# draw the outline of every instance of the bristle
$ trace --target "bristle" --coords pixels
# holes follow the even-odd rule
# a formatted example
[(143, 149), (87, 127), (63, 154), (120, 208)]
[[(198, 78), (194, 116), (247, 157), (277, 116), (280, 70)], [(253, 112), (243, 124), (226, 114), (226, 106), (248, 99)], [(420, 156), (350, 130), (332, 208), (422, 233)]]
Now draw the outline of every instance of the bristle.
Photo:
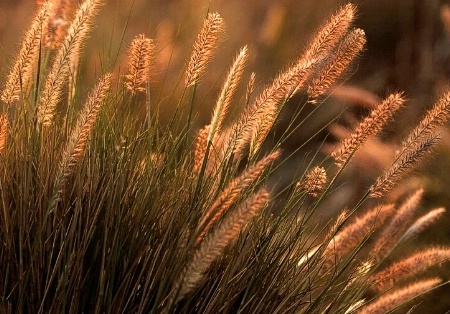
[(226, 115), (233, 96), (236, 90), (237, 86), (241, 79), (245, 65), (247, 61), (248, 55), (248, 50), (246, 46), (241, 49), (229, 71), (227, 78), (223, 86), (218, 100), (215, 107), (211, 121), (210, 128), (207, 141), (211, 142), (216, 134), (217, 133), (221, 132), (222, 125)]
[(129, 70), (127, 75), (125, 76), (126, 80), (125, 84), (127, 89), (133, 94), (137, 92), (144, 92), (146, 89), (147, 83), (150, 79), (151, 61), (154, 48), (153, 40), (148, 38), (144, 34), (140, 34), (133, 39), (129, 52)]
[(230, 146), (235, 147), (234, 151), (237, 155), (241, 154), (246, 146), (250, 144), (250, 157), (253, 157), (258, 151), (272, 127), (284, 103), (303, 87), (305, 83), (312, 75), (315, 67), (323, 58), (346, 33), (352, 22), (356, 8), (350, 4), (342, 8), (334, 15), (330, 19), (320, 31), (315, 36), (305, 53), (298, 58), (295, 62), (273, 80), (272, 84), (268, 85), (263, 91), (254, 104), (248, 106), (235, 126), (236, 132), (236, 138), (231, 140)]
[(438, 127), (442, 125), (447, 121), (450, 116), (450, 91), (447, 91), (435, 104), (432, 108), (428, 110), (423, 118), (417, 126), (411, 131), (409, 135), (402, 143), (402, 148), (399, 152), (398, 157), (404, 152), (409, 150), (413, 147), (419, 142), (431, 136), (434, 130)]
[(331, 156), (336, 160), (336, 164), (341, 168), (348, 161), (362, 143), (367, 140), (367, 138), (380, 132), (383, 127), (404, 104), (404, 99), (400, 93), (392, 94), (380, 103), (357, 127), (348, 137), (344, 139), (339, 147), (336, 151), (332, 152)]
[(207, 148), (207, 140), (209, 132), (210, 126), (208, 125), (203, 128), (199, 130), (197, 136), (195, 144), (194, 155), (194, 162), (193, 169), (194, 173), (198, 175), (200, 172), (205, 156)]
[(50, 3), (46, 2), (42, 7), (35, 18), (29, 30), (25, 34), (18, 56), (13, 67), (8, 75), (6, 83), (1, 95), (1, 100), (8, 105), (11, 104), (19, 99), (21, 91), (27, 91), (32, 80), (38, 62), (40, 45), (43, 29), (49, 17), (49, 11), (51, 7)]
[(210, 13), (205, 20), (201, 30), (194, 45), (194, 49), (188, 64), (186, 79), (185, 83), (187, 87), (197, 84), (200, 78), (204, 74), (207, 65), (212, 57), (216, 48), (217, 42), (219, 38), (219, 33), (223, 30), (224, 26), (223, 20), (218, 13)]
[(445, 208), (438, 208), (433, 210), (432, 210), (415, 221), (413, 225), (406, 231), (404, 237), (403, 235), (404, 240), (406, 240), (416, 236), (435, 222), (446, 212)]
[(402, 143), (401, 148), (398, 152), (396, 162), (379, 177), (370, 189), (370, 197), (379, 197), (390, 190), (408, 171), (429, 152), (435, 144), (438, 138), (434, 133), (435, 129), (444, 124), (450, 116), (450, 91), (446, 92), (426, 114), (417, 126), (411, 131), (409, 135)]
[(91, 29), (93, 20), (104, 0), (86, 0), (79, 8), (76, 13), (75, 17), (70, 26), (62, 46), (58, 49), (57, 53), (45, 82), (41, 97), (38, 102), (38, 122), (47, 127), (52, 123), (56, 107), (61, 97), (62, 90), (70, 74), (70, 64), (80, 53), (81, 45), (85, 40), (88, 34)]
[(380, 260), (384, 257), (386, 253), (390, 251), (403, 234), (408, 227), (414, 214), (417, 209), (419, 205), (424, 192), (423, 189), (419, 189), (405, 201), (397, 211), (395, 215), (388, 224), (380, 235), (378, 236), (373, 248), (374, 256), (375, 260)]
[(6, 114), (2, 114), (1, 116), (0, 114), (0, 153), (1, 155), (6, 145), (8, 134), (8, 130), (9, 126), (8, 119)]
[(202, 244), (187, 267), (185, 268), (183, 280), (181, 282), (180, 291), (178, 295), (178, 299), (182, 298), (187, 294), (192, 291), (203, 277), (205, 272), (211, 264), (214, 261), (222, 255), (223, 251), (229, 244), (235, 240), (242, 230), (251, 220), (267, 203), (269, 199), (269, 193), (263, 188), (248, 198), (234, 211), (227, 216), (223, 221), (206, 239)]
[(335, 52), (327, 59), (325, 64), (321, 69), (317, 77), (314, 78), (308, 88), (308, 93), (310, 100), (310, 102), (315, 103), (317, 99), (328, 91), (331, 86), (344, 72), (353, 60), (359, 55), (366, 43), (366, 38), (363, 30), (359, 29), (355, 29), (345, 36), (338, 46)]
[(252, 95), (254, 91), (255, 86), (255, 79), (256, 75), (255, 72), (252, 72), (249, 79), (246, 91), (245, 102), (247, 104), (248, 104)]
[(428, 154), (431, 152), (437, 141), (437, 136), (433, 135), (421, 140), (421, 141), (412, 145), (402, 152), (392, 166), (385, 171), (382, 175), (378, 177), (374, 184), (369, 188), (369, 197), (379, 198), (389, 191)]
[(327, 182), (327, 175), (325, 169), (317, 166), (311, 169), (310, 169), (303, 180), (297, 183), (296, 189), (303, 190), (309, 195), (313, 197), (318, 197), (322, 192)]
[(254, 156), (259, 149), (273, 125), (283, 104), (297, 91), (301, 88), (313, 71), (313, 63), (300, 59), (293, 65), (279, 75), (270, 85), (265, 88), (261, 94), (252, 105), (247, 106), (240, 119), (234, 126), (235, 130), (236, 138), (232, 139), (233, 144), (230, 145), (235, 148), (234, 152), (239, 155), (249, 143), (250, 145), (250, 155)]
[(383, 224), (387, 217), (392, 214), (394, 207), (392, 204), (377, 207), (356, 218), (335, 235), (330, 241), (323, 255), (326, 260), (324, 265), (327, 269), (331, 267), (343, 257), (358, 246), (361, 242), (366, 237), (376, 228)]
[(324, 58), (328, 53), (347, 33), (352, 24), (356, 11), (356, 7), (352, 4), (347, 4), (339, 9), (315, 35), (310, 43), (308, 48), (303, 56), (308, 60)]
[(431, 267), (439, 264), (450, 259), (450, 248), (430, 248), (414, 254), (388, 267), (373, 275), (369, 280), (369, 281), (373, 283), (375, 288), (379, 291), (383, 291), (389, 289), (397, 283), (414, 276), (422, 272)]
[[(112, 74), (107, 74), (102, 77), (89, 95), (75, 126), (72, 131), (63, 153), (55, 183), (55, 195), (60, 195), (66, 181), (84, 155), (86, 145), (90, 134), (93, 128), (102, 104), (111, 85)], [(53, 198), (58, 199), (58, 197)]]
[(243, 192), (251, 185), (256, 183), (260, 178), (263, 173), (271, 163), (277, 159), (280, 155), (280, 151), (275, 151), (262, 159), (254, 165), (245, 170), (241, 175), (231, 181), (222, 193), (217, 198), (213, 204), (206, 210), (199, 224), (199, 229), (201, 232), (197, 238), (197, 242), (200, 242), (208, 231), (214, 224), (239, 198), (243, 196)]
[(392, 290), (382, 295), (372, 302), (365, 306), (359, 311), (356, 313), (361, 314), (383, 314), (388, 312), (394, 309), (402, 304), (407, 302), (418, 296), (422, 295), (438, 285), (441, 281), (441, 279), (437, 278), (422, 280), (410, 285)]

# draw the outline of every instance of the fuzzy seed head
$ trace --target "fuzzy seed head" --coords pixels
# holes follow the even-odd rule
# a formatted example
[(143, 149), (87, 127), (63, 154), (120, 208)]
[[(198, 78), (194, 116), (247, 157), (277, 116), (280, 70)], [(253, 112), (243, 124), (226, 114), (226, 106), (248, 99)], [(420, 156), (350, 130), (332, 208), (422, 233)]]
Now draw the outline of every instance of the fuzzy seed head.
[(396, 283), (409, 278), (420, 273), (433, 266), (437, 265), (450, 259), (450, 248), (443, 248), (437, 247), (435, 248), (430, 248), (414, 254), (380, 271), (372, 276), (369, 280), (374, 283), (374, 288), (379, 291), (383, 291), (393, 287)]
[(1, 100), (8, 105), (19, 100), (21, 91), (25, 91), (28, 89), (36, 68), (39, 56), (40, 43), (42, 38), (43, 29), (49, 18), (49, 11), (52, 7), (51, 3), (46, 2), (41, 8), (34, 20), (29, 30), (25, 34), (17, 59), (7, 78), (6, 83), (1, 95)]
[(8, 134), (9, 123), (8, 122), (7, 116), (6, 114), (2, 114), (0, 117), (0, 154), (2, 153), (6, 145), (7, 138)]
[(247, 169), (240, 175), (229, 183), (222, 193), (221, 192), (212, 205), (206, 209), (204, 214), (199, 224), (199, 229), (202, 230), (198, 239), (202, 239), (215, 222), (219, 220), (222, 216), (243, 194), (250, 187), (260, 180), (264, 172), (280, 155), (280, 151), (274, 151)]
[(381, 314), (386, 313), (400, 305), (424, 293), (438, 285), (441, 281), (441, 279), (437, 278), (422, 280), (404, 287), (397, 288), (390, 291), (382, 295), (367, 305), (357, 312), (359, 314)]
[(56, 107), (61, 98), (62, 91), (65, 84), (71, 73), (70, 66), (73, 60), (77, 60), (81, 51), (81, 47), (88, 35), (92, 27), (93, 20), (105, 0), (85, 0), (78, 9), (61, 46), (57, 51), (50, 70), (47, 76), (41, 96), (38, 102), (38, 122), (45, 126), (51, 126), (55, 113)]
[(195, 144), (194, 155), (194, 162), (193, 169), (194, 173), (198, 175), (200, 172), (205, 156), (207, 148), (207, 140), (209, 132), (210, 126), (208, 125), (203, 128), (199, 130), (197, 136)]
[(62, 192), (63, 185), (67, 179), (73, 172), (76, 166), (83, 157), (88, 140), (95, 123), (102, 104), (110, 88), (112, 76), (111, 74), (105, 74), (99, 81), (89, 95), (75, 126), (72, 131), (68, 142), (65, 148), (60, 165), (58, 179), (56, 180), (57, 190), (56, 188), (58, 194)]
[(314, 78), (308, 88), (308, 94), (312, 103), (316, 103), (318, 98), (327, 92), (329, 89), (335, 82), (346, 70), (350, 64), (359, 54), (365, 45), (366, 39), (364, 31), (360, 29), (355, 29), (345, 36), (339, 44), (335, 51), (331, 53), (325, 62), (325, 64), (320, 71), (318, 76)]
[(347, 4), (339, 9), (334, 15), (332, 15), (325, 25), (321, 28), (313, 38), (309, 46), (303, 57), (310, 60), (315, 59), (320, 59), (326, 56), (333, 48), (346, 34), (351, 26), (356, 13), (356, 7), (352, 4)]
[(212, 141), (216, 134), (220, 132), (233, 96), (240, 81), (242, 77), (243, 71), (248, 58), (248, 50), (246, 46), (241, 49), (229, 71), (228, 75), (216, 104), (211, 121), (210, 127), (210, 131), (208, 135), (208, 142)]
[(194, 256), (190, 264), (186, 267), (179, 294), (177, 299), (181, 299), (195, 288), (212, 262), (221, 256), (225, 248), (236, 239), (244, 227), (250, 222), (252, 218), (266, 206), (269, 199), (269, 193), (264, 187), (246, 199), (236, 210), (229, 214), (213, 232), (201, 243), (200, 247)]
[(414, 212), (418, 209), (423, 195), (424, 189), (419, 189), (412, 194), (408, 199), (406, 199), (396, 211), (394, 215), (384, 229), (382, 233), (378, 236), (377, 240), (374, 245), (373, 251), (376, 259), (381, 260), (393, 247), (401, 237), (408, 227), (411, 222)]
[(133, 39), (129, 52), (129, 73), (125, 76), (126, 80), (125, 84), (127, 89), (134, 95), (137, 92), (144, 92), (148, 83), (150, 79), (150, 74), (152, 62), (151, 61), (154, 48), (154, 44), (152, 39), (147, 38), (144, 34), (140, 34)]
[(336, 160), (337, 166), (341, 167), (350, 159), (361, 144), (365, 142), (368, 138), (370, 136), (378, 134), (384, 126), (404, 104), (404, 99), (400, 93), (391, 94), (391, 95), (384, 100), (375, 108), (372, 111), (357, 127), (348, 137), (344, 139), (338, 149), (332, 152), (331, 156)]
[(210, 13), (205, 20), (201, 30), (194, 45), (194, 49), (188, 64), (186, 79), (185, 83), (187, 87), (197, 84), (200, 78), (204, 74), (207, 65), (211, 59), (216, 48), (220, 33), (224, 30), (224, 24), (223, 20), (218, 13)]
[(301, 182), (297, 183), (297, 189), (303, 189), (309, 195), (313, 197), (317, 197), (321, 194), (324, 189), (327, 182), (327, 175), (325, 169), (321, 167), (316, 166), (307, 173), (305, 177)]

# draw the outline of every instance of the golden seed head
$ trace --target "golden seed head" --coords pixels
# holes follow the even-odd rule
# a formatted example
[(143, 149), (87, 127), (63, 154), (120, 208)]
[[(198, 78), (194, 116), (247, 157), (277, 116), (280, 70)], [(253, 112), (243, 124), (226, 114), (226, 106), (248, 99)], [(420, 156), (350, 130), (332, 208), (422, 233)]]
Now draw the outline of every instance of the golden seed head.
[(304, 179), (297, 184), (297, 188), (300, 188), (313, 197), (318, 197), (322, 192), (327, 182), (327, 175), (325, 169), (321, 167), (316, 166), (307, 173)]
[(140, 34), (133, 39), (129, 52), (129, 73), (125, 76), (126, 80), (125, 84), (127, 89), (133, 94), (137, 92), (145, 92), (147, 83), (150, 79), (151, 64), (152, 53), (154, 49), (154, 44), (152, 39), (147, 38), (144, 34)]
[(9, 125), (8, 121), (7, 116), (6, 114), (2, 114), (0, 117), (0, 154), (1, 154), (5, 147), (8, 134), (8, 129)]
[(223, 20), (218, 13), (210, 13), (205, 20), (202, 28), (194, 45), (194, 49), (188, 64), (185, 85), (188, 87), (198, 83), (199, 79), (203, 75), (207, 65), (212, 57), (216, 47), (219, 38), (219, 34), (224, 28), (224, 24)]

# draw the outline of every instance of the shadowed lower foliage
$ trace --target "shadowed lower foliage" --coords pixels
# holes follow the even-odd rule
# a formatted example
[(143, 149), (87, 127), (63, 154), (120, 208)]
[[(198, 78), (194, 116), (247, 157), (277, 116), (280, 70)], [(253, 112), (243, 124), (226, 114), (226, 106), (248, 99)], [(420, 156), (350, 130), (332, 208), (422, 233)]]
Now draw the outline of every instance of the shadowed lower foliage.
[[(165, 124), (158, 119), (159, 104), (152, 96), (151, 84), (152, 55), (158, 53), (158, 44), (144, 34), (137, 35), (128, 50), (128, 74), (121, 75), (115, 62), (106, 62), (94, 85), (85, 89), (76, 87), (84, 43), (103, 2), (99, 0), (85, 0), (73, 13), (74, 18), (65, 31), (51, 35), (49, 27), (67, 16), (68, 5), (65, 0), (41, 3), (3, 87), (0, 121), (0, 313), (381, 313), (414, 305), (414, 299), (446, 282), (441, 277), (423, 278), (425, 271), (447, 261), (450, 256), (450, 245), (435, 244), (408, 254), (402, 251), (402, 245), (411, 241), (445, 213), (445, 208), (432, 209), (418, 216), (425, 190), (411, 191), (396, 202), (386, 202), (382, 198), (412, 170), (420, 157), (426, 157), (438, 140), (437, 128), (449, 118), (450, 96), (446, 93), (407, 136), (393, 162), (366, 191), (365, 195), (352, 208), (345, 208), (326, 224), (317, 222), (323, 205), (339, 195), (338, 179), (361, 147), (376, 137), (406, 103), (401, 93), (393, 93), (380, 102), (330, 154), (322, 157), (316, 152), (305, 170), (299, 170), (296, 179), (286, 184), (277, 169), (290, 160), (282, 147), (299, 123), (308, 123), (312, 116), (306, 113), (306, 107), (314, 111), (325, 104), (320, 101), (339, 82), (339, 78), (364, 47), (366, 40), (363, 30), (352, 28), (357, 8), (351, 4), (341, 7), (314, 35), (305, 51), (264, 87), (257, 86), (254, 73), (246, 74), (250, 53), (248, 47), (241, 48), (228, 70), (218, 80), (224, 82), (212, 112), (211, 123), (197, 130), (197, 90), (222, 33), (224, 22), (219, 13), (207, 13), (181, 81), (184, 85), (169, 122)], [(306, 96), (282, 136), (274, 136), (274, 125), (294, 95)], [(137, 114), (135, 108), (142, 108), (146, 115)]]

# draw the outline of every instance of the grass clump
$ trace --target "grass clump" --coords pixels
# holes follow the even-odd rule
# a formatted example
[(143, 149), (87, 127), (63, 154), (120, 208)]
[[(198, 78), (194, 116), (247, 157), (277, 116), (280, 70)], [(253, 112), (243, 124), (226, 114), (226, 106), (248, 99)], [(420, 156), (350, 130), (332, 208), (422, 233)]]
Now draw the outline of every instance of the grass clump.
[[(158, 118), (158, 105), (150, 96), (152, 56), (158, 52), (155, 43), (143, 34), (136, 36), (129, 51), (129, 74), (116, 76), (113, 67), (105, 69), (87, 93), (76, 86), (83, 45), (103, 4), (102, 0), (86, 0), (76, 10), (64, 36), (55, 36), (49, 26), (55, 17), (51, 1), (42, 5), (24, 38), (20, 51), (2, 90), (2, 109), (0, 119), (0, 271), (3, 277), (0, 287), (0, 311), (8, 313), (102, 313), (106, 312), (147, 313), (197, 313), (224, 312), (257, 313), (380, 313), (392, 310), (441, 284), (441, 278), (422, 278), (423, 271), (450, 258), (450, 246), (433, 246), (399, 258), (399, 248), (429, 226), (445, 212), (444, 208), (434, 209), (418, 219), (414, 213), (420, 206), (424, 191), (420, 188), (403, 201), (368, 206), (368, 199), (383, 197), (414, 165), (419, 157), (426, 157), (438, 139), (435, 129), (448, 119), (450, 102), (446, 93), (405, 140), (394, 162), (373, 184), (353, 208), (344, 210), (324, 227), (315, 222), (322, 202), (335, 197), (336, 181), (353, 156), (368, 138), (376, 136), (405, 103), (402, 93), (394, 93), (381, 102), (329, 156), (315, 158), (299, 180), (276, 190), (277, 168), (290, 158), (283, 153), (283, 143), (291, 134), (289, 129), (271, 144), (270, 136), (283, 108), (295, 94), (307, 94), (308, 98), (295, 113), (299, 118), (307, 106), (323, 106), (322, 99), (364, 47), (366, 40), (363, 30), (352, 28), (356, 8), (351, 3), (339, 9), (313, 37), (307, 49), (253, 98), (255, 75), (250, 74), (243, 110), (233, 116), (231, 107), (238, 102), (237, 93), (245, 78), (249, 52), (247, 46), (240, 49), (226, 76), (214, 108), (210, 124), (196, 131), (196, 93), (224, 28), (224, 22), (218, 13), (208, 14), (197, 38), (185, 75), (185, 87), (168, 124), (163, 124)], [(144, 107), (146, 115), (138, 115), (130, 107)], [(312, 115), (306, 115), (301, 123), (306, 123)]]

